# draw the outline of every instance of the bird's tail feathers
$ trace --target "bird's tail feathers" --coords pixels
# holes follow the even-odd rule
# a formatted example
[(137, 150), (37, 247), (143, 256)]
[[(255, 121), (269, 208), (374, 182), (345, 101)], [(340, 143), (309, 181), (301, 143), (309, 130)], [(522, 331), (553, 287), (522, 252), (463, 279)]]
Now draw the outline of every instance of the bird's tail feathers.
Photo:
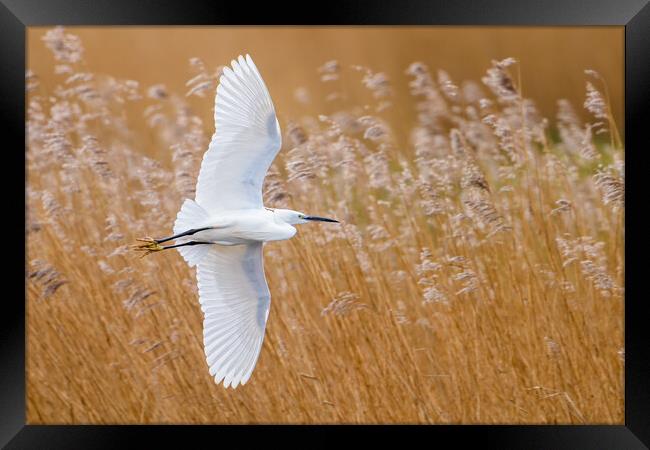
[[(186, 199), (177, 215), (173, 230), (174, 234), (179, 234), (192, 229), (201, 228), (206, 226), (210, 216), (206, 210), (193, 200)], [(176, 248), (191, 267), (200, 263), (209, 250), (210, 245), (195, 245)], [(182, 242), (186, 240), (191, 240), (191, 236), (177, 240), (177, 242)]]
[(205, 226), (206, 222), (209, 218), (209, 214), (206, 210), (193, 200), (189, 199), (186, 199), (176, 217), (173, 230), (174, 234), (179, 234), (194, 228), (199, 228)]

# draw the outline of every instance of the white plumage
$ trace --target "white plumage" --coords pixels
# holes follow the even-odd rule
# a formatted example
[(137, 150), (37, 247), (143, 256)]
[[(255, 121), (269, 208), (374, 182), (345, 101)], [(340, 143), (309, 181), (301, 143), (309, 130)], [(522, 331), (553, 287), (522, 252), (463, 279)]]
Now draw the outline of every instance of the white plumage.
[(246, 383), (251, 375), (261, 350), (270, 303), (270, 293), (264, 276), (262, 250), (263, 243), (259, 242), (245, 245), (225, 246), (210, 246), (208, 253), (197, 269), (197, 274), (201, 307), (204, 314), (204, 346), (210, 373), (218, 384), (223, 378), (225, 387)]
[(203, 158), (196, 189), (196, 202), (212, 213), (222, 210), (249, 208), (262, 208), (262, 186), (265, 175), (281, 146), (281, 133), (271, 98), (258, 70), (248, 54), (245, 59), (241, 55), (237, 61), (232, 61), (232, 69), (225, 67), (218, 86), (215, 103), (215, 124), (216, 130), (208, 149)]
[[(226, 66), (220, 79), (215, 100), (215, 132), (202, 162), (196, 188), (196, 202), (210, 213), (248, 208), (263, 208), (262, 186), (265, 175), (281, 146), (281, 133), (271, 98), (258, 70), (249, 55), (232, 62), (232, 70)], [(251, 375), (261, 349), (270, 302), (270, 294), (263, 271), (262, 242), (231, 246), (195, 246), (178, 248), (182, 252), (205, 253), (197, 269), (198, 290), (204, 318), (204, 347), (210, 373), (218, 384), (223, 380), (225, 387), (246, 383)]]
[[(264, 275), (263, 246), (265, 242), (290, 238), (297, 232), (293, 225), (315, 220), (333, 222), (337, 221), (285, 209), (264, 208), (262, 197), (262, 186), (265, 175), (281, 146), (281, 132), (270, 95), (253, 60), (247, 55), (231, 62), (232, 68), (225, 68), (218, 85), (215, 101), (215, 132), (203, 159), (197, 183), (195, 200), (185, 199), (174, 224), (174, 236), (157, 240), (146, 238), (147, 243), (137, 248), (148, 253), (176, 247), (188, 264), (196, 267), (200, 305), (204, 315), (204, 348), (209, 371), (217, 384), (222, 382), (225, 387), (235, 387), (248, 381), (259, 357), (270, 307), (270, 292)], [(164, 247), (159, 244), (174, 239), (176, 245)]]

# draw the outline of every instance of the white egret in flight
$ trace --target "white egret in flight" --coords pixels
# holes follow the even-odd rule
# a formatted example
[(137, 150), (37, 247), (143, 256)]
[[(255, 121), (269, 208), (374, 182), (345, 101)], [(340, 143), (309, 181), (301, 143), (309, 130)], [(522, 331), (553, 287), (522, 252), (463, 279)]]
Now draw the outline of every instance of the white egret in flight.
[[(198, 290), (204, 319), (204, 348), (210, 373), (217, 384), (235, 388), (249, 380), (260, 354), (270, 305), (270, 292), (264, 275), (262, 250), (265, 242), (289, 239), (297, 233), (294, 225), (313, 221), (334, 222), (338, 221), (291, 210), (263, 207), (262, 186), (265, 175), (281, 146), (281, 131), (268, 90), (250, 55), (231, 62), (232, 68), (226, 67), (221, 75), (215, 98), (215, 133), (203, 158), (197, 182), (195, 200), (186, 199), (178, 213), (173, 229), (174, 236), (160, 239), (138, 239), (146, 243), (135, 247), (146, 254), (176, 247), (189, 265), (197, 267)], [(175, 239), (175, 245), (160, 245)]]

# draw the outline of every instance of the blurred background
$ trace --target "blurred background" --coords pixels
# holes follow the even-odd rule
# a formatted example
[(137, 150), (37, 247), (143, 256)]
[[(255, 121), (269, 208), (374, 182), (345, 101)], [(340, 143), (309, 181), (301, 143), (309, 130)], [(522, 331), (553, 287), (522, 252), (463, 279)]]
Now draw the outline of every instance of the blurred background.
[[(326, 114), (341, 109), (347, 103), (354, 105), (373, 102), (369, 90), (358, 89), (363, 74), (350, 68), (354, 65), (366, 66), (375, 72), (384, 72), (390, 79), (394, 94), (391, 108), (385, 113), (388, 120), (399, 114), (401, 119), (416, 117), (405, 70), (413, 61), (425, 62), (434, 74), (443, 68), (458, 86), (465, 80), (481, 81), (492, 60), (513, 57), (520, 62), (523, 95), (535, 101), (543, 116), (554, 122), (557, 99), (569, 99), (584, 120), (588, 116), (582, 107), (585, 97), (585, 68), (600, 72), (608, 84), (614, 117), (623, 132), (624, 27), (269, 27), (66, 27), (69, 31), (79, 36), (84, 47), (84, 58), (90, 71), (138, 81), (143, 88), (162, 82), (170, 92), (184, 95), (189, 89), (185, 83), (195, 75), (188, 61), (193, 57), (201, 58), (210, 73), (240, 54), (251, 53), (272, 94), (281, 125), (314, 111)], [(51, 74), (55, 59), (40, 39), (49, 28), (33, 27), (28, 30), (28, 67), (38, 75), (45, 88), (52, 89), (62, 79)], [(338, 61), (341, 70), (340, 79), (323, 84), (318, 68), (331, 59)], [(211, 118), (213, 103), (191, 95), (188, 99), (195, 113), (207, 121)]]
[[(624, 269), (624, 147), (606, 142), (615, 134), (593, 135), (581, 122), (599, 120), (584, 110), (586, 80), (606, 88), (583, 70), (596, 70), (607, 83), (613, 115), (623, 130), (623, 27), (542, 28), (432, 27), (69, 27), (28, 29), (27, 113), (28, 288), (27, 417), (33, 423), (623, 423), (625, 354), (623, 329)], [(198, 168), (213, 129), (214, 92), (218, 67), (247, 52), (252, 55), (271, 93), (282, 128), (284, 145), (265, 184), (266, 205), (298, 209), (341, 219), (341, 227), (304, 227), (297, 238), (265, 249), (266, 273), (274, 297), (264, 347), (250, 385), (232, 392), (214, 384), (206, 369), (196, 287), (191, 271), (178, 253), (141, 259), (128, 249), (138, 236), (166, 236), (183, 198), (193, 198)], [(506, 68), (522, 95), (533, 100), (552, 128), (543, 137), (563, 136), (562, 146), (550, 141), (543, 152), (530, 152), (521, 133), (535, 134), (539, 121), (520, 123), (519, 103), (499, 103), (481, 80), (493, 61), (509, 57), (521, 62)], [(439, 70), (467, 92), (466, 79), (483, 87), (465, 110), (456, 102), (411, 95), (409, 65), (439, 81)], [(564, 111), (563, 133), (554, 133), (557, 100), (568, 98), (580, 119)], [(476, 152), (460, 151), (462, 139), (450, 145), (444, 137), (452, 126), (462, 127)], [(488, 116), (469, 114), (483, 94), (495, 102)], [(328, 122), (315, 117), (336, 114), (350, 118), (341, 134)], [(490, 115), (500, 129), (499, 140), (483, 121)], [(602, 104), (593, 90), (591, 106)], [(443, 125), (426, 127), (432, 117)]]

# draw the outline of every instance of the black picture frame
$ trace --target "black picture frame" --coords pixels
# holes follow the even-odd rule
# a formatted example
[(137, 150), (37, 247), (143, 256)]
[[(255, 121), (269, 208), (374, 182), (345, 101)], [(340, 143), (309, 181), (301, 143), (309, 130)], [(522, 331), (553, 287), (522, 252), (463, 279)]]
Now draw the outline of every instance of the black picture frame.
[[(650, 387), (647, 376), (650, 369), (647, 317), (639, 272), (646, 269), (643, 264), (634, 264), (644, 253), (640, 230), (645, 221), (634, 216), (644, 211), (633, 200), (644, 199), (642, 178), (648, 151), (643, 128), (650, 115), (650, 6), (647, 0), (554, 0), (541, 2), (533, 0), (453, 1), (410, 0), (393, 2), (352, 0), (319, 4), (279, 4), (275, 2), (238, 2), (143, 0), (0, 0), (0, 59), (1, 63), (0, 116), (5, 138), (2, 181), (7, 205), (3, 248), (6, 253), (4, 274), (12, 289), (4, 295), (0, 320), (0, 444), (12, 449), (39, 448), (99, 448), (130, 447), (139, 439), (150, 447), (178, 442), (190, 447), (207, 438), (216, 444), (234, 436), (240, 445), (253, 442), (258, 433), (285, 439), (289, 433), (299, 432), (312, 442), (323, 444), (338, 442), (330, 433), (356, 434), (403, 443), (403, 434), (423, 438), (432, 446), (448, 440), (456, 446), (471, 443), (499, 448), (572, 448), (635, 449), (650, 446)], [(625, 27), (625, 79), (626, 211), (625, 281), (626, 289), (625, 316), (625, 424), (618, 426), (595, 425), (583, 426), (428, 426), (292, 427), (260, 426), (249, 427), (187, 426), (26, 426), (25, 361), (25, 315), (26, 279), (25, 243), (9, 237), (25, 233), (25, 204), (18, 191), (25, 188), (25, 159), (18, 147), (25, 147), (25, 67), (26, 27), (42, 25), (209, 25), (273, 24), (282, 25), (512, 25), (520, 26), (553, 25), (563, 26), (616, 25)], [(23, 255), (22, 270), (16, 255)]]

